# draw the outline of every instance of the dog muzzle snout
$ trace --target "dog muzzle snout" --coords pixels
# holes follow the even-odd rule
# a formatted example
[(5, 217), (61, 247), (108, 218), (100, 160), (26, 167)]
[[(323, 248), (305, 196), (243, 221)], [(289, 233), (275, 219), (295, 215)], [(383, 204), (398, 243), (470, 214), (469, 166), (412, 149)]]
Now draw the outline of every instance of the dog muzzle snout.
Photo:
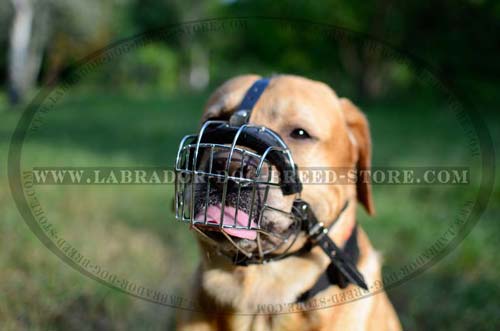
[[(288, 147), (278, 134), (265, 127), (246, 124), (236, 126), (224, 121), (206, 121), (197, 135), (185, 136), (179, 147), (176, 163), (176, 219), (190, 223), (207, 240), (219, 246), (220, 250), (233, 258), (248, 261), (265, 261), (267, 256), (278, 249), (282, 251), (291, 245), (300, 230), (300, 220), (293, 216), (291, 204), (287, 210), (272, 203), (270, 196), (278, 193), (282, 196), (298, 194), (301, 190), (301, 184), (298, 178), (297, 170)], [(231, 246), (225, 245), (229, 242)]]

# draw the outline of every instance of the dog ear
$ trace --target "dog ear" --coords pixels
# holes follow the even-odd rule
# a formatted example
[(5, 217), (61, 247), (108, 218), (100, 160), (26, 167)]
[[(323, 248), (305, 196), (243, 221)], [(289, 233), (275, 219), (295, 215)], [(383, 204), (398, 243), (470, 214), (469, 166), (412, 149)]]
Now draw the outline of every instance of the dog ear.
[(371, 152), (372, 146), (368, 122), (365, 116), (358, 107), (357, 107), (348, 99), (344, 98), (340, 98), (340, 104), (345, 116), (348, 127), (354, 139), (355, 151), (357, 158), (356, 164), (358, 173), (356, 191), (357, 189), (357, 197), (360, 203), (362, 203), (369, 215), (374, 215), (375, 211), (372, 197), (370, 177), (368, 173), (362, 170), (370, 170), (371, 162)]

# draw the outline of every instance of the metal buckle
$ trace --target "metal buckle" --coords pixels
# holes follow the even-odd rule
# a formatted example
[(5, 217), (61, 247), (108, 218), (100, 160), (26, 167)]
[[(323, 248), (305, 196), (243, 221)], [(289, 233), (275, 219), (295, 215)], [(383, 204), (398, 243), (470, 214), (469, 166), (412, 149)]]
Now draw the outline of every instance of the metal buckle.
[(229, 120), (229, 124), (232, 126), (241, 126), (247, 123), (248, 123), (249, 118), (249, 111), (247, 110), (238, 110), (231, 116)]

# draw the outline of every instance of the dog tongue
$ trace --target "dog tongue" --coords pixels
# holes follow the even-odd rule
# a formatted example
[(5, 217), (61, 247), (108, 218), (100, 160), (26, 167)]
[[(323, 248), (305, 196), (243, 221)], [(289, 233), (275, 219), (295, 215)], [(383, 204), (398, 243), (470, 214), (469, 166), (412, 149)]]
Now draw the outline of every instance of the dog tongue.
[[(237, 218), (235, 221), (236, 208), (229, 206), (224, 206), (224, 214), (223, 221), (224, 225), (231, 225), (236, 224), (236, 226), (241, 226), (248, 227), (249, 215), (240, 209), (237, 214)], [(223, 228), (223, 231), (232, 236), (246, 239), (255, 240), (257, 235), (256, 230), (251, 230), (231, 228)], [(209, 206), (206, 213), (207, 217), (207, 223), (220, 224), (221, 214), (221, 204)], [(204, 210), (196, 215), (195, 219), (202, 221), (205, 216), (205, 212)], [(255, 227), (258, 225), (253, 221), (251, 221), (250, 226)]]

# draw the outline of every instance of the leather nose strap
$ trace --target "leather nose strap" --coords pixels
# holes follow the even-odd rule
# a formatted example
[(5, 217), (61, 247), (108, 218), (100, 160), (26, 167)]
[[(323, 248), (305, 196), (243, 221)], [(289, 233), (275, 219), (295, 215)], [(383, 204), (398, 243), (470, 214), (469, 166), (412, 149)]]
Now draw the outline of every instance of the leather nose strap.
[[(267, 155), (267, 159), (276, 166), (280, 174), (281, 189), (284, 195), (289, 195), (301, 192), (302, 186), (298, 173), (297, 166), (292, 164), (290, 159), (280, 152), (272, 152)], [(261, 155), (270, 147), (280, 145), (273, 135), (262, 133), (258, 127), (247, 127), (240, 137), (246, 147), (251, 148)], [(222, 124), (214, 127), (208, 127), (205, 131), (200, 142), (205, 143), (228, 144), (232, 143), (239, 128)], [(295, 166), (295, 172), (293, 170)]]
[(244, 110), (248, 112), (247, 120), (249, 119), (251, 111), (252, 111), (255, 105), (261, 96), (262, 94), (269, 84), (270, 80), (269, 78), (262, 78), (253, 83), (253, 84), (247, 91), (240, 105), (237, 110)]
[(253, 83), (251, 87), (247, 91), (241, 103), (231, 117), (229, 121), (231, 126), (240, 126), (248, 123), (252, 112), (255, 105), (266, 88), (269, 84), (269, 78), (262, 78)]

